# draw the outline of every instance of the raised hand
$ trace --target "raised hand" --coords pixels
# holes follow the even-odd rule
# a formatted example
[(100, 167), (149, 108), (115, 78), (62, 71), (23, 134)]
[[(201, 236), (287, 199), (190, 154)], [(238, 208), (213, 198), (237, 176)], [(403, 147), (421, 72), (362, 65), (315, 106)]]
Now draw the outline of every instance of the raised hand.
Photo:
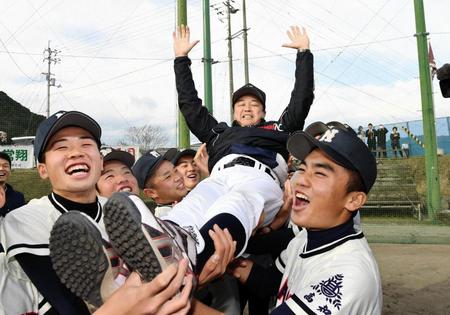
[(199, 41), (200, 40), (196, 40), (192, 42), (190, 42), (190, 30), (188, 26), (182, 25), (178, 27), (177, 26), (177, 30), (173, 32), (173, 42), (175, 57), (186, 56)]
[(300, 28), (299, 26), (291, 26), (290, 30), (287, 31), (287, 34), (291, 41), (290, 43), (286, 43), (282, 45), (284, 47), (296, 49), (309, 49), (310, 41), (309, 43), (309, 38), (304, 27)]

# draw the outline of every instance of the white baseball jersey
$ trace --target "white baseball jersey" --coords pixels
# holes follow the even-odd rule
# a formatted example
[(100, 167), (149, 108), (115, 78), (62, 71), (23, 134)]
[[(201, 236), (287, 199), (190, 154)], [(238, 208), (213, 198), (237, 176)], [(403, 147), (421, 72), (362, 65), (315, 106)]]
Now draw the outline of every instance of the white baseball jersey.
[(322, 314), (327, 315), (348, 314), (381, 314), (382, 308), (382, 294), (380, 277), (376, 261), (361, 230), (314, 249), (306, 252), (307, 238), (307, 230), (302, 230), (289, 244), (287, 248), (276, 261), (276, 265), (283, 274), (277, 299), (277, 306), (272, 314)]
[[(209, 177), (200, 182), (182, 201), (173, 206), (173, 210), (162, 218), (176, 223), (187, 230), (197, 234), (197, 249), (199, 253), (203, 250), (204, 242), (198, 231), (208, 221), (215, 216), (224, 213), (230, 213), (241, 222), (246, 232), (246, 243), (250, 237), (254, 228), (258, 226), (261, 216), (263, 220), (263, 226), (270, 224), (283, 203), (282, 199), (283, 193), (280, 187), (280, 182), (277, 175), (272, 176), (263, 171), (268, 167), (252, 158), (246, 157), (255, 161), (255, 167), (237, 165), (226, 168), (222, 166), (241, 155), (229, 154), (216, 163)], [(245, 251), (245, 245), (240, 254)]]
[[(50, 233), (54, 223), (61, 214), (69, 211), (51, 195), (36, 199), (31, 200), (28, 204), (9, 213), (4, 219), (0, 228), (0, 238), (6, 254), (1, 259), (0, 287), (2, 306), (4, 309), (5, 314), (21, 314), (30, 313), (43, 314), (51, 308), (36, 288), (22, 269), (15, 258), (16, 254), (27, 253), (39, 256), (49, 256), (49, 241)], [(98, 196), (98, 211), (95, 220), (106, 236), (106, 232), (102, 218), (102, 204), (106, 203), (106, 198)]]

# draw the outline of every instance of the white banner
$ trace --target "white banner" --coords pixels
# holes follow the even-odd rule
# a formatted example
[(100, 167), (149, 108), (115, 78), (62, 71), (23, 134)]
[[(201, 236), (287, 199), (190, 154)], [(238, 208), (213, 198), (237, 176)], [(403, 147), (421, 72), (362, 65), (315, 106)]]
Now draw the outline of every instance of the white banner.
[(22, 169), (29, 169), (35, 167), (34, 149), (32, 145), (6, 145), (4, 146), (0, 146), (0, 151), (6, 153), (10, 156), (11, 160), (11, 165), (13, 169), (17, 168)]
[(139, 151), (139, 147), (137, 146), (111, 146), (113, 147), (107, 146), (109, 147), (102, 147), (101, 150), (102, 155), (104, 156), (110, 152), (111, 152), (112, 149), (117, 150), (125, 151), (129, 153), (135, 157), (135, 160), (138, 160), (141, 156), (140, 152)]

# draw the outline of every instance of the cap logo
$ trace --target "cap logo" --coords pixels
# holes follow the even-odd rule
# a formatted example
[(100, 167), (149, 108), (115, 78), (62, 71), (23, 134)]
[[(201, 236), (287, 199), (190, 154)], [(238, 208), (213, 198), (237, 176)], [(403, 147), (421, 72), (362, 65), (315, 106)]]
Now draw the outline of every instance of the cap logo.
[(328, 129), (322, 136), (318, 141), (325, 142), (331, 143), (333, 139), (339, 132), (339, 130), (337, 129)]
[(150, 152), (148, 153), (156, 158), (160, 157), (160, 154), (156, 151), (152, 151)]

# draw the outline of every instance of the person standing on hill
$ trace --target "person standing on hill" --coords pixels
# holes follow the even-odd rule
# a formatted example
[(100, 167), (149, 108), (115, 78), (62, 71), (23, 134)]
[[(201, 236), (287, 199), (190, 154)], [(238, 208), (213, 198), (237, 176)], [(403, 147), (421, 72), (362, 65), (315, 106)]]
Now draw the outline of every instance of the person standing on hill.
[(403, 157), (403, 153), (400, 146), (400, 135), (398, 131), (397, 132), (397, 127), (394, 127), (393, 126), (391, 136), (390, 134), (391, 145), (395, 158), (397, 158), (397, 151), (399, 151), (400, 156)]
[(381, 157), (385, 158), (387, 157), (386, 144), (386, 135), (388, 132), (388, 130), (382, 125), (380, 125), (379, 128), (376, 133), (377, 146), (378, 156), (380, 159)]
[(376, 158), (376, 133), (377, 131), (373, 128), (373, 124), (371, 123), (368, 124), (368, 128), (366, 131), (367, 144), (369, 149)]

